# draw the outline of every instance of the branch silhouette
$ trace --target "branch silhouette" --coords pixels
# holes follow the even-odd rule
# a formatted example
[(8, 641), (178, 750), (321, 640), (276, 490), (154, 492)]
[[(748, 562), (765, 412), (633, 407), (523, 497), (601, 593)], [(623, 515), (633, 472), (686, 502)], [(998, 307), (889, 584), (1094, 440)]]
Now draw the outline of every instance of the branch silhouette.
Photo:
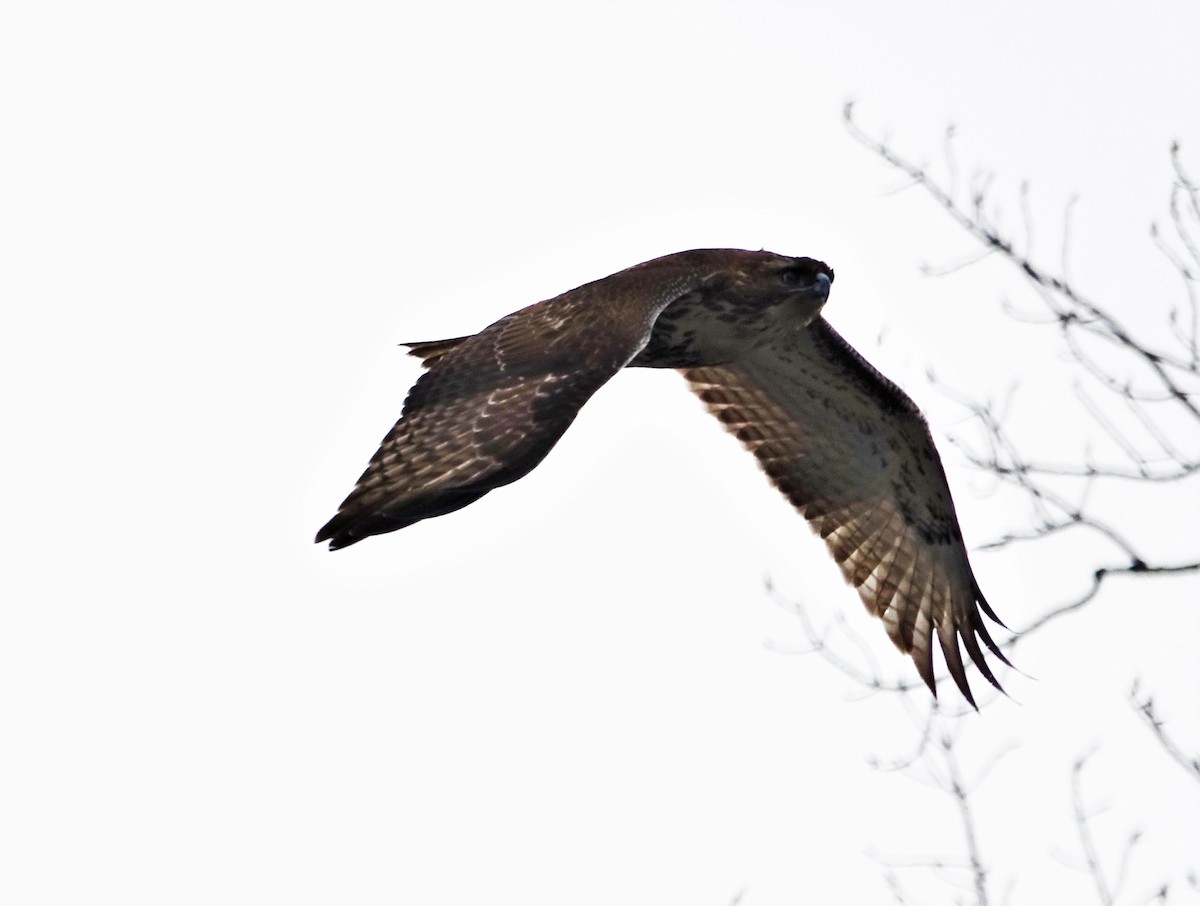
[[(1196, 493), (1200, 466), (1200, 185), (1187, 172), (1178, 143), (1169, 148), (1171, 180), (1165, 225), (1151, 224), (1149, 238), (1178, 277), (1179, 297), (1172, 301), (1138, 299), (1137, 329), (1117, 304), (1092, 296), (1073, 278), (1067, 261), (1077, 200), (1068, 202), (1063, 214), (1061, 261), (1050, 267), (1035, 254), (1029, 185), (1019, 188), (1020, 232), (1003, 229), (990, 173), (976, 173), (965, 179), (954, 150), (955, 127), (947, 128), (943, 141), (944, 178), (898, 153), (886, 138), (876, 138), (860, 126), (851, 103), (843, 111), (851, 138), (905, 177), (905, 188), (918, 188), (980, 247), (946, 266), (922, 268), (929, 277), (944, 277), (997, 258), (1009, 265), (1029, 289), (1034, 304), (1025, 310), (1003, 302), (1005, 314), (1036, 329), (1051, 328), (1075, 373), (1072, 393), (1100, 436), (1109, 442), (1100, 456), (1086, 448), (1055, 461), (1029, 452), (1029, 444), (1010, 430), (1004, 406), (968, 398), (930, 375), (931, 382), (966, 411), (975, 436), (949, 438), (972, 468), (1028, 502), (1029, 523), (1001, 532), (982, 548), (996, 550), (1041, 543), (1066, 533), (1083, 533), (1097, 540), (1093, 561), (1076, 562), (1083, 588), (1069, 600), (1051, 601), (1001, 644), (1011, 649), (1052, 623), (1084, 609), (1112, 584), (1200, 574), (1200, 534), (1194, 521), (1177, 532), (1196, 552), (1179, 559), (1161, 555), (1129, 519), (1159, 519), (1154, 511), (1110, 514), (1096, 501), (1109, 486), (1179, 487), (1179, 494)], [(927, 781), (957, 802), (966, 859), (879, 857), (888, 887), (896, 903), (912, 902), (897, 872), (919, 866), (932, 868), (979, 906), (996, 900), (989, 887), (995, 878), (979, 842), (978, 823), (955, 749), (966, 714), (909, 692), (924, 692), (922, 684), (885, 676), (870, 650), (840, 616), (819, 628), (802, 602), (786, 600), (767, 585), (777, 603), (796, 616), (808, 646), (790, 653), (817, 653), (854, 683), (861, 699), (887, 693), (898, 696), (913, 723), (916, 743), (897, 757), (871, 757), (878, 770), (924, 772)], [(1084, 863), (1074, 866), (1091, 876), (1098, 903), (1119, 903), (1140, 834), (1131, 834), (1115, 870), (1109, 869), (1091, 831), (1092, 814), (1084, 805), (1081, 777), (1090, 754), (1078, 758), (1070, 773), (1070, 798)], [(1134, 683), (1128, 701), (1161, 749), (1194, 780), (1200, 782), (1200, 757), (1190, 755), (1169, 732), (1154, 700)], [(1137, 902), (1168, 902), (1167, 883)], [(1009, 750), (1003, 747), (989, 763), (989, 768)], [(1153, 305), (1158, 317), (1145, 316)], [(1200, 885), (1189, 875), (1192, 891)]]

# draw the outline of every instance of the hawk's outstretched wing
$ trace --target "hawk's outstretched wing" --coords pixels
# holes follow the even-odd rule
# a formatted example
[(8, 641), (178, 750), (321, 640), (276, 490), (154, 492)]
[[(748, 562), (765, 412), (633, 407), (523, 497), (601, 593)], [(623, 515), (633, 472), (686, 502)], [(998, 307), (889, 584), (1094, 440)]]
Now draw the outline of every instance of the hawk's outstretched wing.
[(936, 632), (950, 673), (967, 700), (974, 704), (958, 645), (959, 637), (983, 676), (1000, 688), (984, 659), (977, 637), (1003, 662), (1008, 662), (988, 633), (979, 609), (999, 622), (980, 591), (970, 567), (941, 462), (922, 415), (909, 397), (865, 361), (822, 317), (807, 329), (776, 338), (733, 364), (683, 370), (691, 386), (715, 416), (752, 451), (771, 480), (825, 540), (848, 582), (855, 586), (869, 611), (882, 619), (893, 642), (912, 657), (922, 678), (936, 695), (933, 666), (933, 637)]
[(535, 467), (565, 432), (584, 403), (644, 347), (655, 319), (663, 308), (687, 292), (688, 280), (632, 269), (516, 312), (471, 337), (409, 345), (430, 367), (409, 392), (402, 415), (335, 516), (318, 533), (316, 541), (329, 540), (332, 550), (467, 506), (491, 490), (519, 479)]

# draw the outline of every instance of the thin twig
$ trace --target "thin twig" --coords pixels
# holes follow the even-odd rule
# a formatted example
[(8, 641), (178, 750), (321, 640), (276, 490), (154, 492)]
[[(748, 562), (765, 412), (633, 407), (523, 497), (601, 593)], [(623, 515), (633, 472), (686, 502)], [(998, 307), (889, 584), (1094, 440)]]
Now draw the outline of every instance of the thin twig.
[(1184, 769), (1193, 780), (1200, 782), (1200, 757), (1188, 756), (1176, 742), (1166, 733), (1163, 720), (1158, 717), (1152, 697), (1140, 698), (1139, 693), (1139, 685), (1136, 681), (1130, 690), (1129, 699), (1135, 710), (1151, 730), (1166, 753)]

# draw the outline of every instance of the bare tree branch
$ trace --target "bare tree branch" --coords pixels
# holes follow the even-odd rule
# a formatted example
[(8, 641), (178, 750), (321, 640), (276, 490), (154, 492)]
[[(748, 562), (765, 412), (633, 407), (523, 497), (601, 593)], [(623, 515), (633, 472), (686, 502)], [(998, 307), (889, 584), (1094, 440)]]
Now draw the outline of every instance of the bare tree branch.
[(1023, 628), (1010, 639), (1001, 645), (1012, 649), (1022, 638), (1027, 638), (1030, 633), (1063, 616), (1079, 609), (1091, 601), (1098, 593), (1105, 579), (1111, 576), (1130, 574), (1134, 575), (1184, 573), (1200, 571), (1200, 563), (1189, 563), (1185, 564), (1164, 566), (1133, 565), (1117, 567), (1101, 567), (1094, 572), (1091, 585), (1080, 597), (1050, 609)]
[[(1022, 182), (1018, 195), (1018, 236), (1005, 232), (1003, 212), (991, 197), (994, 176), (979, 171), (964, 181), (954, 151), (955, 127), (947, 128), (943, 142), (945, 180), (894, 151), (888, 138), (876, 139), (859, 127), (850, 104), (843, 113), (851, 136), (905, 177), (901, 189), (918, 187), (980, 246), (977, 250), (943, 266), (921, 265), (926, 276), (945, 277), (997, 256), (1013, 266), (1037, 301), (1028, 309), (1004, 300), (1002, 309), (1017, 321), (1053, 326), (1079, 378), (1070, 387), (1094, 427), (1099, 453), (1086, 444), (1075, 462), (1070, 454), (1057, 461), (1028, 453), (1025, 444), (1011, 434), (1005, 417), (1015, 398), (1011, 391), (1003, 404), (967, 399), (929, 374), (931, 382), (967, 410), (979, 436), (949, 438), (972, 466), (1029, 504), (1029, 524), (1006, 529), (984, 548), (999, 549), (1018, 543), (1037, 543), (1076, 529), (1099, 540), (1097, 560), (1083, 568), (1087, 587), (1072, 599), (1049, 605), (1002, 645), (1010, 649), (1046, 625), (1091, 603), (1117, 575), (1139, 578), (1200, 573), (1200, 552), (1178, 559), (1155, 553), (1123, 512), (1107, 515), (1103, 490), (1114, 483), (1193, 487), (1200, 468), (1200, 189), (1185, 170), (1177, 143), (1169, 151), (1173, 181), (1167, 201), (1169, 228), (1151, 227), (1152, 243), (1181, 280), (1181, 300), (1160, 306), (1167, 339), (1152, 337), (1145, 327), (1155, 321), (1141, 316), (1135, 332), (1116, 307), (1086, 294), (1070, 275), (1069, 256), (1077, 198), (1070, 199), (1063, 213), (1057, 274), (1037, 260), (1030, 186)], [(801, 603), (776, 601), (797, 616), (809, 646), (802, 653), (818, 653), (870, 696), (883, 692), (898, 693), (917, 733), (912, 748), (895, 758), (872, 757), (871, 764), (881, 770), (899, 770), (950, 795), (960, 810), (966, 860), (877, 858), (885, 867), (885, 879), (896, 904), (911, 902), (895, 869), (923, 865), (971, 894), (971, 903), (988, 904), (990, 879), (955, 741), (967, 724), (935, 703), (908, 695), (921, 686), (884, 677), (870, 652), (840, 618), (818, 631)], [(1071, 768), (1071, 799), (1083, 862), (1101, 904), (1117, 903), (1141, 834), (1131, 834), (1112, 870), (1095, 840), (1081, 785), (1086, 755)], [(1150, 696), (1141, 696), (1135, 683), (1129, 699), (1160, 745), (1194, 780), (1200, 780), (1200, 758), (1188, 756), (1167, 732)], [(1143, 896), (1142, 902), (1167, 902), (1168, 887), (1165, 882)], [(1200, 535), (1191, 524), (1180, 537), (1200, 543)], [(1200, 894), (1200, 883), (1192, 873), (1187, 884)], [(986, 773), (1007, 750), (1001, 749), (981, 773)], [(1139, 313), (1158, 301), (1138, 299)]]
[(1139, 683), (1135, 681), (1129, 695), (1129, 699), (1135, 710), (1151, 730), (1162, 747), (1173, 760), (1180, 764), (1193, 780), (1200, 782), (1200, 757), (1187, 755), (1166, 732), (1163, 720), (1159, 718), (1152, 697), (1148, 695), (1143, 698), (1140, 694)]
[(1087, 761), (1091, 756), (1090, 752), (1076, 761), (1072, 769), (1071, 783), (1073, 812), (1087, 871), (1094, 883), (1099, 901), (1104, 906), (1113, 906), (1125, 882), (1132, 854), (1141, 838), (1140, 832), (1135, 831), (1129, 837), (1122, 853), (1116, 878), (1110, 881), (1107, 877), (1091, 831), (1091, 820), (1095, 813), (1084, 805), (1082, 786), (1082, 772)]
[[(1064, 266), (1060, 276), (1045, 270), (1032, 259), (1032, 219), (1028, 214), (1028, 186), (1021, 186), (1021, 205), (1026, 225), (1025, 252), (999, 230), (999, 211), (994, 215), (987, 210), (991, 177), (976, 178), (972, 184), (969, 199), (961, 205), (957, 199), (957, 167), (951, 162), (949, 186), (942, 186), (926, 169), (898, 155), (885, 140), (875, 139), (860, 128), (854, 118), (852, 104), (846, 104), (844, 115), (849, 131), (856, 140), (910, 179), (910, 185), (919, 186), (961, 227), (982, 244), (987, 252), (996, 252), (1013, 263), (1028, 280), (1063, 333), (1092, 335), (1122, 350), (1142, 364), (1161, 391), (1161, 398), (1185, 409), (1193, 419), (1200, 420), (1200, 386), (1197, 382), (1195, 275), (1176, 255), (1177, 268), (1187, 287), (1190, 317), (1190, 339), (1179, 352), (1163, 349), (1139, 339), (1110, 309), (1084, 296), (1066, 276), (1065, 249), (1070, 220), (1064, 227)], [(1172, 160), (1177, 182), (1171, 194), (1170, 208), (1178, 239), (1188, 256), (1196, 261), (1200, 248), (1184, 215), (1193, 217), (1200, 206), (1196, 185), (1185, 175), (1176, 145), (1172, 147)], [(949, 133), (945, 147), (946, 155), (953, 160)], [(1193, 462), (1192, 472), (1200, 467)]]
[[(1098, 461), (1085, 450), (1078, 465), (1029, 457), (1007, 430), (1001, 412), (991, 403), (967, 399), (929, 375), (936, 387), (969, 411), (982, 436), (982, 444), (954, 436), (949, 439), (974, 467), (1024, 495), (1032, 511), (1031, 526), (1006, 531), (983, 546), (990, 550), (1021, 542), (1035, 542), (1072, 529), (1083, 529), (1104, 538), (1126, 561), (1093, 569), (1090, 586), (1080, 597), (1050, 609), (1023, 629), (1025, 634), (1092, 601), (1109, 575), (1129, 574), (1141, 577), (1200, 571), (1200, 555), (1177, 562), (1159, 562), (1133, 544), (1130, 536), (1089, 504), (1098, 485), (1108, 481), (1174, 483), (1195, 480), (1200, 473), (1200, 353), (1197, 279), (1200, 274), (1200, 190), (1184, 169), (1177, 144), (1170, 149), (1174, 181), (1168, 202), (1174, 241), (1168, 244), (1155, 226), (1151, 235), (1185, 285), (1184, 303), (1163, 311), (1172, 328), (1173, 346), (1163, 346), (1138, 337), (1108, 306), (1083, 294), (1066, 274), (1073, 198), (1064, 215), (1061, 273), (1050, 272), (1033, 259), (1033, 224), (1027, 183), (1019, 189), (1025, 240), (1020, 245), (1001, 230), (999, 213), (989, 201), (991, 176), (975, 176), (962, 200), (950, 129), (944, 144), (949, 176), (944, 185), (925, 168), (898, 154), (886, 140), (875, 139), (859, 127), (848, 104), (844, 114), (851, 136), (918, 186), (982, 247), (980, 252), (944, 269), (924, 267), (926, 274), (943, 275), (968, 267), (991, 255), (1000, 255), (1018, 270), (1040, 301), (1043, 315), (1018, 313), (1009, 305), (1005, 308), (1022, 320), (1056, 325), (1070, 357), (1093, 384), (1091, 389), (1078, 382), (1073, 389), (1085, 412), (1121, 456)], [(1063, 481), (1078, 481), (1075, 491), (1067, 493)]]
[(970, 862), (976, 906), (987, 906), (989, 901), (987, 886), (988, 873), (984, 866), (978, 842), (978, 835), (968, 796), (968, 790), (963, 780), (954, 751), (952, 737), (946, 734), (941, 740), (942, 754), (947, 768), (950, 785), (950, 792), (958, 807), (968, 855)]

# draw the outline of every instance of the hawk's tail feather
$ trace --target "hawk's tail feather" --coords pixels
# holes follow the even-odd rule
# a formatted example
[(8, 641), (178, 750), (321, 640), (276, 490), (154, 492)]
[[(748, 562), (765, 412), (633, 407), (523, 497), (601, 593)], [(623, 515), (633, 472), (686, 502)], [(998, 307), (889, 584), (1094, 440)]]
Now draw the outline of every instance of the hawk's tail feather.
[(434, 341), (408, 342), (399, 344), (408, 348), (409, 355), (420, 358), (424, 367), (430, 368), (438, 359), (470, 337), (460, 337)]

